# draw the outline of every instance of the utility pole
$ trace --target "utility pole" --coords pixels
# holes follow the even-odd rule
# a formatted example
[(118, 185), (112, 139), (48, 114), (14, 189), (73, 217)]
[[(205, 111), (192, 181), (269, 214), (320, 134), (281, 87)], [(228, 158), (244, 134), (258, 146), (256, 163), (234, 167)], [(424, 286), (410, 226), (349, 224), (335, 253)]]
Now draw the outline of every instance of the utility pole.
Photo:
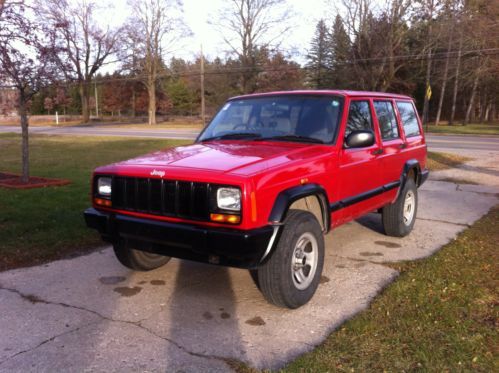
[(95, 99), (96, 116), (98, 119), (99, 115), (98, 98), (97, 82), (96, 78), (94, 81)]
[(200, 68), (200, 80), (201, 100), (201, 117), (203, 125), (204, 127), (206, 123), (205, 118), (205, 97), (204, 76), (204, 61), (203, 48), (201, 43), (201, 47)]

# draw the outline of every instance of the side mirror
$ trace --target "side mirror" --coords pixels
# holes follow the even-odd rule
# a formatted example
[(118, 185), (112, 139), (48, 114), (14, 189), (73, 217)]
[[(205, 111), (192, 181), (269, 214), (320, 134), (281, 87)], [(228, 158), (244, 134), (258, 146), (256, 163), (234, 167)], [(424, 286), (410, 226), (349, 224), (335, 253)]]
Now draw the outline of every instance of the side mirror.
[(359, 148), (372, 146), (375, 142), (374, 133), (371, 131), (361, 130), (351, 132), (346, 138), (345, 141), (345, 146), (348, 148)]

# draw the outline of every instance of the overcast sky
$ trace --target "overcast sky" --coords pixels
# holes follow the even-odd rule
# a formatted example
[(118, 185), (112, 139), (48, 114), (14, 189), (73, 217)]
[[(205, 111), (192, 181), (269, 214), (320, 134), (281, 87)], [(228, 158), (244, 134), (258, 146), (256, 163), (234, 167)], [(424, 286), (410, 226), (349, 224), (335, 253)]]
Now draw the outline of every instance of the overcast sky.
[[(207, 58), (212, 59), (217, 56), (226, 57), (227, 46), (223, 42), (220, 34), (208, 21), (215, 18), (224, 1), (225, 0), (183, 0), (184, 18), (185, 22), (192, 32), (193, 36), (185, 40), (179, 50), (175, 52), (175, 56), (190, 60), (199, 55), (200, 45), (203, 45), (204, 53)], [(284, 35), (281, 46), (284, 52), (289, 53), (294, 52), (292, 58), (296, 61), (302, 63), (314, 32), (317, 21), (322, 17), (326, 17), (331, 14), (331, 5), (329, 0), (287, 0), (295, 15), (293, 26), (286, 36)], [(118, 24), (126, 19), (129, 11), (125, 0), (113, 2), (114, 8), (109, 14), (106, 10), (102, 15), (103, 21)]]

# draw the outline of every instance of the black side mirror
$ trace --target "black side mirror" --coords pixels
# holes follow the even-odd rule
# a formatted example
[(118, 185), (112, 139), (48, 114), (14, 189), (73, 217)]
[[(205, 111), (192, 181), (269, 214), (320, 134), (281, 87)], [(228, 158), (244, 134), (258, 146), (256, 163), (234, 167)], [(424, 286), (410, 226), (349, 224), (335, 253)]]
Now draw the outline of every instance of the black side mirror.
[(346, 137), (345, 142), (345, 146), (348, 148), (359, 148), (372, 146), (375, 142), (375, 137), (373, 132), (368, 130), (356, 130), (358, 131), (353, 131)]

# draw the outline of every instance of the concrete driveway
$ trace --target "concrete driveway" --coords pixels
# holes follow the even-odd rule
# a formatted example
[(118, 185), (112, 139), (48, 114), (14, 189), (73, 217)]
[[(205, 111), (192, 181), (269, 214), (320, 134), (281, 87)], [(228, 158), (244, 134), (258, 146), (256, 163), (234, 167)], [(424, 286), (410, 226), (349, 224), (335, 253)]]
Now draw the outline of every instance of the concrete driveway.
[[(499, 183), (498, 152), (475, 154), (481, 158), (467, 168), (465, 178), (487, 176), (487, 185), (472, 185), (434, 180), (443, 177), (437, 172), (420, 190), (420, 204), (414, 232), (408, 237), (400, 239), (385, 236), (381, 232), (380, 215), (373, 214), (334, 230), (326, 239), (326, 261), (321, 285), (311, 303), (295, 311), (280, 309), (266, 303), (246, 271), (173, 260), (163, 268), (147, 273), (133, 273), (120, 266), (108, 246), (87, 256), (54, 262), (41, 266), (0, 273), (0, 371), (194, 371), (231, 371), (226, 359), (243, 361), (256, 368), (277, 368), (306, 351), (310, 351), (343, 322), (365, 308), (380, 290), (396, 278), (398, 273), (383, 263), (422, 258), (432, 254), (479, 218), (498, 202)], [(446, 172), (445, 179), (462, 174)]]

